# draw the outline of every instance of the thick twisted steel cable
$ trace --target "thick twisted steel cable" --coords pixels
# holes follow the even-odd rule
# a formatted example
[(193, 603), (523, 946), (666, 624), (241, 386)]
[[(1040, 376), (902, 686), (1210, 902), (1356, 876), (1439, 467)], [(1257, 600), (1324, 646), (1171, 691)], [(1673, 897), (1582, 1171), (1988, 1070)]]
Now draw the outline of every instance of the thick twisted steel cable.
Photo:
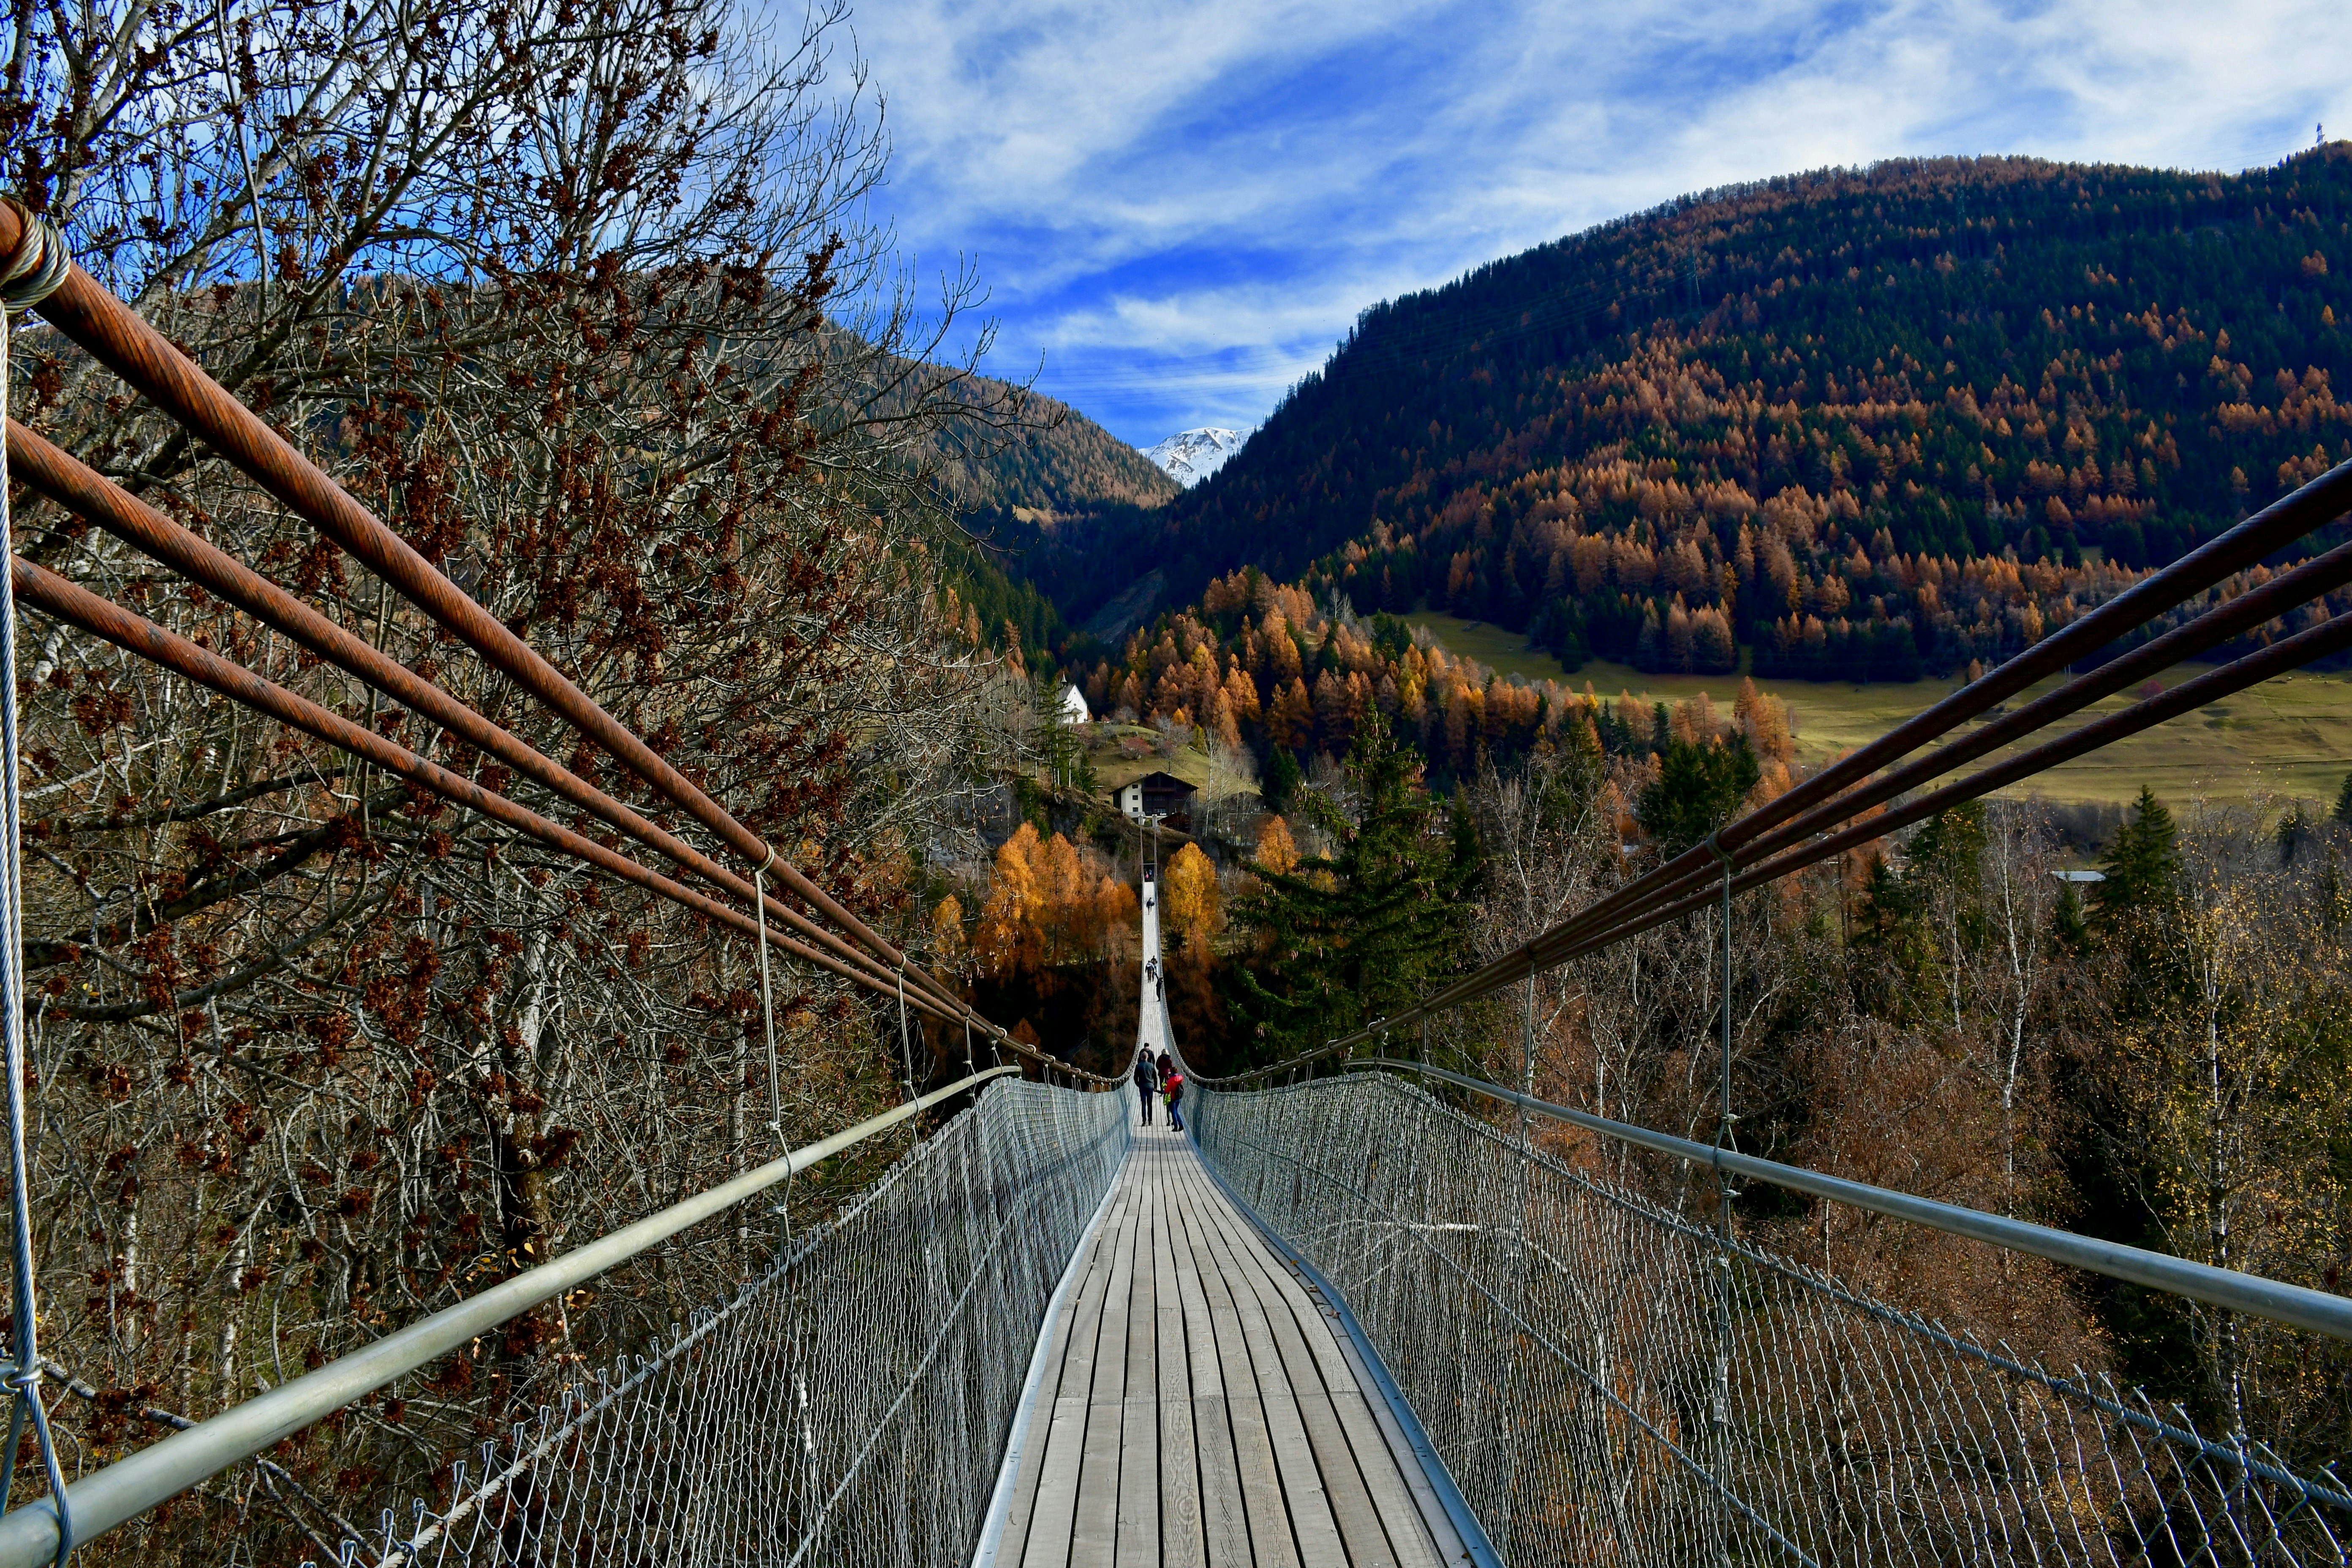
[[(397, 744), (33, 563), (16, 558), (11, 584), (29, 603), (141, 658), (166, 666), (211, 689), (410, 781), (417, 786), (525, 833), (535, 839), (880, 995), (899, 998), (898, 983), (761, 927), (753, 916), (719, 903)], [(1097, 1087), (1113, 1086), (1121, 1080), (1076, 1068), (1035, 1047), (992, 1030), (990, 1037), (1015, 1055)], [(944, 1007), (926, 993), (905, 994), (904, 1003), (945, 1024), (964, 1021), (965, 1014)]]
[(531, 746), (432, 681), (426, 679), (13, 419), (6, 426), (12, 470), (37, 492), (291, 638), (299, 645), (610, 826), (763, 910), (843, 961), (882, 978), (893, 974), (872, 953), (764, 892), (763, 881), (746, 879)]
[[(0, 1070), (5, 1070), (10, 1200), (10, 1249), (13, 1358), (4, 1378), (11, 1398), (8, 1433), (0, 1458), (0, 1512), (6, 1510), (24, 1427), (30, 1421), (56, 1519), (53, 1561), (62, 1568), (75, 1543), (76, 1527), (46, 1408), (41, 1400), (42, 1364), (37, 1343), (38, 1306), (29, 1192), (21, 861), (20, 737), (16, 697), (17, 606), (10, 584), (0, 582)], [(12, 369), (8, 359), (14, 318), (60, 286), (69, 263), (63, 241), (51, 226), (11, 203), (0, 207), (17, 219), (31, 243), (15, 251), (0, 277), (0, 416), (5, 414)], [(13, 550), (7, 463), (0, 457), (0, 555)]]
[[(1396, 1027), (1426, 1018), (1592, 950), (1591, 932), (1612, 932), (1612, 942), (1658, 922), (1637, 916), (1671, 900), (1677, 914), (1703, 905), (1704, 897), (1682, 897), (1717, 875), (1719, 853), (1744, 866), (2035, 731), (2160, 669), (2168, 668), (2352, 581), (2352, 544), (2339, 547), (2215, 608), (1983, 729), (1876, 780), (1868, 776), (2063, 666), (2085, 656), (2341, 515), (2352, 503), (2352, 460), (2310, 481), (2229, 531), (1771, 802), (1724, 826), (1708, 845), (1697, 845), (1475, 972), (1448, 984), (1403, 1011), (1277, 1063), (1208, 1082), (1256, 1081), (1355, 1048)], [(2021, 773), (2003, 763), (2006, 784), (2081, 753), (2045, 747), (2027, 754), (2036, 761)], [(2128, 732), (2104, 721), (2075, 732), (2101, 731), (2100, 744)], [(2255, 668), (2242, 659), (2231, 669)]]
[[(1720, 848), (1737, 857), (1769, 830), (1844, 805), (1842, 798), (1874, 773), (2113, 641), (2342, 516), (2352, 505), (2352, 460), (2305, 484), (2128, 590), (2043, 637), (2032, 647), (1767, 804), (1726, 825), (1717, 835)], [(1565, 923), (1594, 925), (1648, 892), (1651, 884), (1694, 883), (1712, 874), (1715, 863), (1704, 846), (1696, 846)], [(2073, 686), (2076, 708), (2103, 694), (2095, 671)]]
[[(447, 799), (705, 917), (779, 946), (793, 956), (885, 995), (893, 994), (890, 984), (777, 932), (766, 931), (751, 916), (695, 891), (392, 741), (33, 563), (13, 557), (13, 589), (25, 602), (149, 661), (172, 668), (204, 686)], [(924, 995), (919, 1001), (944, 1021), (958, 1016)]]
[[(2189, 660), (2352, 582), (2352, 541), (2248, 591), (2177, 628), (1953, 742), (1892, 769), (1828, 805), (1755, 838), (1739, 856), (1725, 856), (1733, 867), (1753, 865), (1806, 838), (1814, 831), (1899, 796), (2152, 676)], [(1661, 885), (1617, 910), (1609, 923), (1617, 925), (1696, 885), (1696, 879)], [(1595, 928), (1600, 921), (1566, 922), (1538, 941), (1562, 943)]]
[[(1743, 891), (1876, 840), (1885, 835), (2222, 699), (2278, 675), (2352, 647), (2352, 616), (2336, 617), (2080, 728), (2021, 754), (1741, 872), (1733, 879), (1734, 891)], [(1655, 907), (1562, 946), (1548, 962), (1562, 963), (1702, 909), (1714, 895), (1703, 889), (1673, 904)]]
[[(74, 264), (39, 306), (44, 319), (368, 567), (435, 621), (702, 825), (752, 866), (772, 864), (789, 889), (890, 966), (905, 963), (905, 955), (727, 811), (494, 616), (117, 298)], [(0, 205), (0, 254), (16, 256), (27, 231), (19, 210)], [(909, 978), (952, 1008), (960, 1005), (950, 988), (919, 967), (909, 967)]]

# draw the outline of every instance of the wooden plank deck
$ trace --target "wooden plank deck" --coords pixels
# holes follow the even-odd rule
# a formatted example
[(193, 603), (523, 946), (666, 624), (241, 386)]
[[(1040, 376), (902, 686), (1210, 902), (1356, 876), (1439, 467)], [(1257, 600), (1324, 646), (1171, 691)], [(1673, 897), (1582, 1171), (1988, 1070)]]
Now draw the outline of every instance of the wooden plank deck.
[(1428, 1521), (1429, 1488), (1366, 1394), (1331, 1316), (1209, 1179), (1189, 1141), (1161, 1125), (1140, 1130), (1053, 1335), (998, 1556), (999, 1568), (1435, 1568), (1447, 1559)]

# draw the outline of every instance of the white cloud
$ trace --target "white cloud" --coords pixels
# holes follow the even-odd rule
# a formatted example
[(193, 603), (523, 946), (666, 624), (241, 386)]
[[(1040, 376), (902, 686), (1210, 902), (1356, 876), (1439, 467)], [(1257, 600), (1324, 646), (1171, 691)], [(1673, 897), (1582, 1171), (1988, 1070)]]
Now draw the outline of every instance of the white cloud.
[(917, 255), (973, 254), (993, 290), (1008, 363), (1045, 358), (1044, 384), (1141, 443), (1187, 425), (1252, 423), (1373, 300), (1681, 193), (1801, 169), (1910, 154), (1993, 153), (2234, 170), (2306, 146), (2318, 119), (2352, 132), (2352, 25), (2340, 0), (2227, 6), (2168, 0), (1632, 1), (1610, 5), (1544, 0), (1473, 5), (1455, 0), (1196, 0), (1174, 6), (909, 0), (858, 13), (855, 27), (884, 96), (898, 155), (886, 201)]

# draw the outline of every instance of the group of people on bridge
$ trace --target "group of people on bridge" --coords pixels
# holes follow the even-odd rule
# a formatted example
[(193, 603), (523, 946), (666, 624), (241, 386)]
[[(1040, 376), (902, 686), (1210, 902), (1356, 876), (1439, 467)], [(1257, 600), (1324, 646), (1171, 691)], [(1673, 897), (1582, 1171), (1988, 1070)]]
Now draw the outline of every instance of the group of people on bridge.
[(1181, 1108), (1183, 1077), (1170, 1053), (1163, 1051), (1155, 1056), (1148, 1045), (1138, 1051), (1132, 1075), (1139, 1098), (1141, 1125), (1152, 1126), (1154, 1099), (1163, 1100), (1168, 1109), (1169, 1124), (1176, 1132), (1185, 1131)]

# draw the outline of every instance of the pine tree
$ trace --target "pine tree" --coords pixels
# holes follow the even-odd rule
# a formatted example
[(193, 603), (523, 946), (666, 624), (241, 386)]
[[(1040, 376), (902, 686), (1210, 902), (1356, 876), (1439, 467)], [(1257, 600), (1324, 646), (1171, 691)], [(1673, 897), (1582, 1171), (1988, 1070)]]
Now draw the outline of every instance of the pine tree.
[(2135, 819), (2120, 828), (2101, 866), (2105, 879), (2095, 886), (2095, 898), (2100, 920), (2111, 927), (2141, 914), (2159, 914), (2170, 909), (2179, 900), (2183, 872), (2176, 826), (2167, 809), (2145, 784), (2135, 805)]
[(1319, 791), (1301, 790), (1293, 804), (1329, 838), (1332, 848), (1280, 874), (1261, 862), (1256, 887), (1234, 900), (1234, 921), (1253, 933), (1254, 957), (1239, 968), (1230, 998), (1247, 1060), (1262, 1063), (1283, 1059), (1408, 1005), (1458, 961), (1461, 894), (1476, 873), (1476, 843), (1448, 832), (1441, 806), (1424, 789), (1419, 757), (1396, 742), (1375, 707), (1359, 731), (1344, 768), (1358, 805), (1353, 819)]
[(1264, 801), (1268, 809), (1278, 813), (1286, 810), (1303, 776), (1296, 757), (1286, 746), (1276, 742), (1270, 750), (1262, 791)]
[(2332, 814), (2337, 823), (2352, 826), (2352, 773), (2347, 773), (2339, 791)]
[(2088, 931), (2080, 900), (2074, 882), (2063, 883), (2052, 915), (2053, 933), (2057, 942), (2068, 952), (2080, 953), (2087, 944)]
[(1728, 821), (1760, 778), (1760, 769), (1744, 734), (1735, 731), (1728, 743), (1670, 741), (1663, 747), (1660, 777), (1643, 792), (1635, 814), (1643, 830), (1657, 841), (1669, 858), (1699, 843)]
[(2101, 866), (2105, 879), (2094, 887), (2093, 929), (2099, 940), (2123, 952), (2127, 962), (2116, 1007), (2124, 1016), (2137, 1016), (2161, 1005), (2161, 999), (2183, 981), (2179, 941), (2185, 876), (2175, 824), (2165, 807), (2144, 785), (2135, 807), (2135, 820), (2120, 828)]

